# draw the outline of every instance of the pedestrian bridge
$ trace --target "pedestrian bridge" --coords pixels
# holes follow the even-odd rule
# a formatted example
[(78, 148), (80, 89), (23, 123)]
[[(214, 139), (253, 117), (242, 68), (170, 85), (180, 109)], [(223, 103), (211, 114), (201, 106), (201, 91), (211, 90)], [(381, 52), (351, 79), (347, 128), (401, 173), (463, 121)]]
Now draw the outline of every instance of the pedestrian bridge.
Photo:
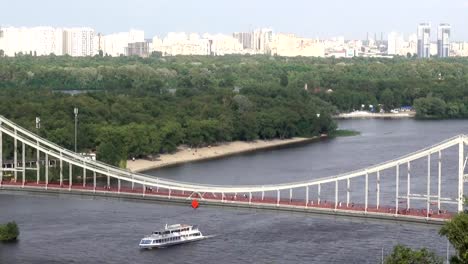
[(307, 181), (267, 185), (230, 186), (199, 184), (170, 180), (132, 172), (90, 159), (66, 149), (36, 135), (0, 115), (0, 163), (2, 167), (0, 171), (0, 190), (67, 193), (171, 201), (188, 203), (195, 198), (202, 204), (294, 211), (303, 211), (329, 214), (372, 217), (424, 222), (441, 222), (451, 218), (454, 214), (463, 210), (466, 157), (464, 149), (468, 142), (468, 136), (460, 135), (399, 158), (355, 171), (327, 177), (316, 177)]

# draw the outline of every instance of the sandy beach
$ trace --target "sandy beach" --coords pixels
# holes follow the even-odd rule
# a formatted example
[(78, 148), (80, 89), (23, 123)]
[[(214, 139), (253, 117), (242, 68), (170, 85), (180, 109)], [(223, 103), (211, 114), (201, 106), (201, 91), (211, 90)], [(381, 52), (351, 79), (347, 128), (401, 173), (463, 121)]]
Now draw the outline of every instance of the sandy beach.
[[(134, 172), (141, 172), (145, 171), (183, 163), (217, 158), (236, 154), (277, 147), (281, 146), (307, 142), (319, 139), (319, 137), (313, 138), (296, 138), (280, 140), (281, 139), (269, 140), (259, 140), (251, 142), (237, 141), (219, 144), (215, 146), (205, 147), (196, 149), (183, 146), (178, 148), (177, 152), (170, 154), (162, 154), (154, 161), (142, 159), (138, 159), (134, 161), (130, 160), (127, 161), (127, 169), (128, 169)], [(326, 135), (322, 135), (321, 137), (326, 137)]]
[(412, 118), (414, 117), (416, 113), (411, 111), (406, 112), (392, 113), (374, 113), (363, 111), (354, 111), (356, 112), (346, 113), (342, 113), (336, 116), (335, 115), (334, 118), (341, 119), (364, 118)]

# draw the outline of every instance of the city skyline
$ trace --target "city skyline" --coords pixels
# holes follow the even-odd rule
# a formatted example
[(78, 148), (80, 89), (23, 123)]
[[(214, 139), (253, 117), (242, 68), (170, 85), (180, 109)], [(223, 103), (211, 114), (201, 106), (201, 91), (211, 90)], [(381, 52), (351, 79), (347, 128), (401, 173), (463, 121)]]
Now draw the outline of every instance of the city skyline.
[(419, 23), (417, 32), (410, 35), (406, 39), (401, 33), (395, 32), (388, 33), (386, 41), (383, 33), (379, 35), (385, 41), (374, 40), (346, 40), (342, 37), (323, 39), (306, 38), (290, 33), (276, 33), (270, 28), (257, 29), (250, 32), (237, 32), (230, 34), (202, 34), (186, 32), (171, 32), (164, 36), (147, 36), (143, 30), (133, 30), (104, 35), (92, 28), (85, 27), (69, 28), (39, 27), (23, 28), (8, 27), (0, 28), (0, 48), (2, 56), (15, 56), (19, 53), (37, 56), (49, 55), (92, 56), (99, 54), (114, 56), (137, 56), (146, 57), (153, 52), (160, 52), (163, 56), (184, 55), (212, 55), (216, 56), (230, 54), (266, 54), (291, 57), (297, 56), (316, 57), (346, 57), (363, 56), (367, 57), (384, 56), (391, 57), (395, 55), (408, 56), (415, 54), (420, 58), (458, 56), (468, 56), (468, 42), (451, 42), (451, 24), (438, 24), (437, 29), (437, 35), (431, 34), (431, 23)]
[[(65, 27), (85, 26), (91, 27), (104, 34), (108, 34), (132, 28), (143, 30), (150, 36), (165, 35), (169, 32), (207, 32), (229, 34), (233, 32), (244, 32), (266, 27), (274, 28), (276, 32), (287, 32), (310, 38), (328, 38), (341, 35), (347, 39), (365, 39), (368, 33), (370, 37), (395, 31), (408, 35), (414, 33), (419, 23), (427, 22), (436, 25), (443, 23), (451, 24), (452, 28), (459, 29), (452, 32), (451, 40), (456, 41), (468, 40), (468, 31), (464, 30), (464, 16), (468, 8), (468, 0), (454, 0), (447, 3), (440, 0), (416, 1), (407, 1), (397, 0), (383, 9), (374, 5), (368, 0), (359, 0), (351, 5), (344, 1), (336, 0), (320, 3), (297, 0), (288, 1), (288, 4), (261, 0), (255, 2), (243, 0), (220, 4), (213, 0), (203, 0), (195, 2), (159, 0), (150, 2), (145, 0), (127, 1), (92, 1), (88, 0), (67, 4), (66, 8), (57, 0), (46, 0), (40, 3), (21, 0), (9, 4), (8, 8), (9, 12), (5, 12), (0, 19), (0, 25), (5, 26), (23, 27), (42, 26)], [(436, 33), (436, 27), (431, 31)]]

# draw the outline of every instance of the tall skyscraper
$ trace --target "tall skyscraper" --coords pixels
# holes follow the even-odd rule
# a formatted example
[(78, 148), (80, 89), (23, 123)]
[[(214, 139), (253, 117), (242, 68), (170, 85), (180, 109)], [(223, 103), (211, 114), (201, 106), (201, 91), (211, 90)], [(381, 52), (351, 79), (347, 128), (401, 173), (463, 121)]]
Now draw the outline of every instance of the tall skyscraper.
[(443, 23), (439, 25), (438, 30), (437, 47), (437, 51), (439, 57), (449, 57), (450, 41), (451, 28), (450, 24), (447, 24)]
[(419, 58), (429, 58), (430, 56), (430, 35), (431, 25), (428, 23), (422, 23), (418, 25), (417, 32), (418, 41), (417, 48), (417, 54)]

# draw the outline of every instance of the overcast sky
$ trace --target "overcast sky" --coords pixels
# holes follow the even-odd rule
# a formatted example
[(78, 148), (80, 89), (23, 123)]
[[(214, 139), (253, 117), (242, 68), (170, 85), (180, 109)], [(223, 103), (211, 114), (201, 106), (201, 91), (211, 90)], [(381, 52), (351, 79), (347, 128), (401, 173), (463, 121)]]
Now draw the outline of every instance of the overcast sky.
[(436, 39), (436, 25), (443, 22), (452, 24), (452, 40), (468, 40), (468, 0), (389, 0), (385, 1), (365, 0), (327, 0), (323, 1), (311, 0), (289, 0), (285, 1), (273, 0), (110, 0), (0, 0), (1, 13), (0, 18), (0, 26), (55, 26), (59, 27), (88, 26), (105, 34), (126, 31), (132, 28), (144, 30), (146, 39), (173, 31), (221, 33), (231, 33), (235, 31), (245, 31), (260, 27), (271, 27), (276, 32), (290, 32), (306, 37), (323, 37), (343, 36), (347, 39), (365, 39), (367, 31), (372, 38), (376, 32), (380, 39), (380, 32), (384, 32), (384, 39), (389, 31), (398, 31), (407, 34), (415, 32), (418, 22), (431, 22), (433, 31), (432, 38)]

